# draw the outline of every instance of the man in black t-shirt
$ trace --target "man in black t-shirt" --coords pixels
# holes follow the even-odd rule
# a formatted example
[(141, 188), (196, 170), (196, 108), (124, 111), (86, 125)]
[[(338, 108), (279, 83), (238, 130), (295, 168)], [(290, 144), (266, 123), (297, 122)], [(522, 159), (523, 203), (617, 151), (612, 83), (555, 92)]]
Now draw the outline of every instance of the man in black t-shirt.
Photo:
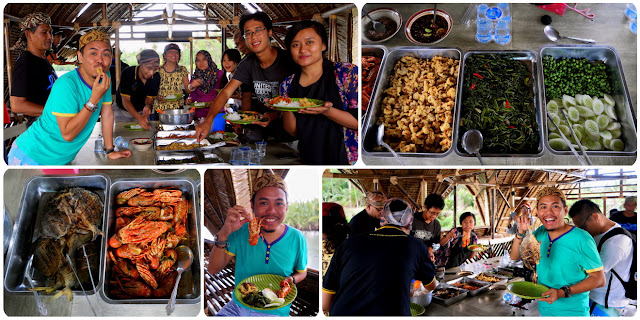
[(441, 226), (437, 218), (437, 217), (444, 207), (445, 203), (443, 197), (437, 194), (429, 194), (424, 201), (425, 211), (421, 212), (416, 212), (413, 221), (411, 235), (422, 241), (428, 248), (431, 260), (433, 261), (435, 257), (434, 257), (432, 245), (440, 242), (441, 236)]
[(387, 197), (381, 191), (374, 191), (372, 192), (368, 192), (365, 199), (366, 205), (365, 209), (360, 212), (350, 219), (349, 226), (351, 230), (351, 235), (374, 232), (373, 231), (380, 227), (380, 220), (383, 207)]
[(611, 220), (621, 225), (625, 229), (634, 235), (637, 235), (637, 215), (636, 211), (637, 203), (637, 197), (633, 196), (625, 198), (623, 206), (625, 210), (616, 212), (610, 216), (610, 220)]
[(438, 282), (434, 279), (435, 269), (426, 246), (420, 241), (409, 235), (412, 223), (413, 211), (407, 203), (399, 199), (393, 199), (384, 206), (382, 217), (382, 227), (372, 233), (350, 236), (336, 251), (323, 279), (322, 292), (322, 310), (332, 316), (410, 316), (410, 286), (413, 279), (422, 281), (427, 290), (434, 290)]
[(153, 50), (147, 49), (140, 52), (137, 56), (139, 66), (131, 66), (127, 68), (122, 72), (120, 84), (117, 94), (117, 104), (113, 106), (115, 120), (119, 122), (137, 121), (142, 128), (146, 130), (150, 130), (149, 119), (152, 103), (158, 93), (160, 82), (160, 76), (158, 72), (159, 66), (159, 55)]
[(12, 76), (10, 103), (12, 112), (26, 114), (28, 121), (26, 125), (30, 125), (41, 115), (54, 83), (58, 77), (46, 57), (47, 50), (51, 49), (52, 41), (51, 19), (45, 13), (35, 12), (24, 17), (20, 23), (21, 37), (11, 50), (23, 50), (15, 63)]

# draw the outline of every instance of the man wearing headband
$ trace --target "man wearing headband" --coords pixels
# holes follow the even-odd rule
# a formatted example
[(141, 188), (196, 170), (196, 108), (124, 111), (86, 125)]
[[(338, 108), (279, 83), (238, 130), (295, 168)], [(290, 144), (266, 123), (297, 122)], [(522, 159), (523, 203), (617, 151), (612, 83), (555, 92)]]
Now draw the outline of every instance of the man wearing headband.
[[(235, 256), (235, 283), (237, 287), (242, 280), (252, 276), (262, 274), (273, 274), (285, 277), (285, 281), (291, 284), (299, 283), (306, 278), (307, 252), (306, 240), (300, 231), (282, 223), (287, 213), (287, 186), (282, 178), (268, 172), (254, 181), (251, 203), (252, 215), (246, 207), (236, 205), (228, 209), (226, 219), (223, 226), (217, 235), (214, 247), (211, 252), (208, 269), (212, 274), (219, 273)], [(234, 295), (232, 300), (223, 307), (217, 315), (222, 316), (288, 316), (290, 311), (290, 304), (281, 308), (259, 312), (245, 307), (238, 301)], [(261, 223), (260, 236), (257, 245), (252, 246), (249, 242), (249, 222), (253, 219), (260, 219)], [(280, 288), (272, 288), (275, 292)]]
[(380, 220), (382, 211), (386, 197), (382, 192), (378, 191), (367, 192), (365, 199), (366, 205), (365, 209), (357, 214), (350, 220), (349, 225), (351, 229), (351, 234), (353, 235), (372, 232), (380, 227)]
[(111, 61), (111, 47), (108, 35), (100, 31), (93, 30), (80, 37), (78, 56), (80, 67), (62, 76), (54, 85), (41, 117), (28, 129), (16, 139), (9, 154), (9, 165), (63, 165), (72, 161), (78, 152), (88, 140), (100, 115), (107, 157), (113, 159), (130, 156), (130, 151), (126, 150), (115, 152), (113, 145), (113, 115), (111, 107), (110, 79), (106, 73)]
[(51, 22), (49, 16), (40, 12), (35, 12), (24, 17), (20, 23), (21, 36), (18, 42), (10, 49), (22, 51), (15, 63), (12, 74), (10, 104), (12, 112), (25, 114), (28, 120), (27, 125), (29, 126), (41, 115), (57, 76), (52, 66), (46, 58), (46, 54), (52, 44)]
[[(542, 293), (543, 298), (538, 299), (538, 308), (541, 316), (589, 316), (589, 306), (588, 301), (589, 291), (605, 285), (603, 266), (593, 238), (585, 231), (565, 223), (564, 218), (568, 211), (565, 195), (558, 189), (554, 187), (545, 187), (537, 195), (537, 215), (542, 225), (532, 233), (540, 244), (540, 261), (537, 266), (538, 283), (544, 285), (550, 289)], [(530, 220), (526, 215), (517, 217), (518, 231), (513, 241), (511, 253), (511, 260), (520, 260), (520, 246), (530, 224)]]
[(126, 122), (137, 121), (142, 128), (146, 130), (150, 130), (149, 116), (152, 112), (151, 108), (154, 100), (157, 96), (160, 84), (160, 75), (158, 72), (160, 60), (159, 55), (154, 51), (150, 49), (144, 49), (136, 57), (138, 62), (138, 66), (131, 66), (123, 70), (120, 85), (117, 92), (116, 99), (117, 104), (113, 108), (113, 110), (116, 122)]
[(328, 312), (330, 316), (410, 316), (410, 288), (412, 280), (420, 280), (428, 291), (436, 288), (435, 269), (430, 257), (428, 249), (421, 241), (409, 235), (413, 219), (413, 209), (402, 199), (391, 199), (384, 206), (382, 214), (382, 227), (372, 233), (351, 236), (336, 250), (322, 283), (322, 307), (324, 312)]
[(626, 197), (623, 206), (625, 210), (616, 212), (616, 213), (611, 215), (610, 218), (613, 221), (618, 223), (625, 229), (634, 235), (637, 235), (637, 212), (636, 214), (637, 199), (634, 195), (629, 197)]

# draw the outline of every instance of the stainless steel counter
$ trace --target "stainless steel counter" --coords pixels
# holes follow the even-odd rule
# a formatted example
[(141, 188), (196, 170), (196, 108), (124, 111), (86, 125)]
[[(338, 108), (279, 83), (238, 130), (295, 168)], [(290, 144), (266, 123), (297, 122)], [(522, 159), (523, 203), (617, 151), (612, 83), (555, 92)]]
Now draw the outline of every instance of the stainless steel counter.
[[(453, 47), (462, 49), (463, 53), (472, 50), (532, 50), (537, 52), (542, 45), (555, 44), (547, 39), (543, 32), (544, 25), (539, 21), (541, 16), (548, 15), (553, 19), (552, 25), (564, 36), (570, 36), (595, 39), (599, 45), (612, 46), (618, 51), (634, 111), (637, 116), (637, 37), (628, 30), (628, 19), (624, 15), (625, 4), (616, 3), (578, 4), (579, 9), (591, 8), (590, 12), (595, 14), (595, 18), (590, 20), (567, 8), (563, 17), (532, 5), (521, 3), (511, 3), (511, 10), (513, 18), (511, 28), (512, 42), (503, 46), (492, 42), (488, 44), (480, 44), (475, 39), (475, 10), (472, 16), (472, 20), (469, 28), (459, 22), (469, 3), (440, 3), (437, 8), (450, 14), (453, 19), (453, 28), (448, 37), (435, 45), (423, 47)], [(555, 155), (546, 149), (542, 157), (483, 157), (485, 164), (494, 166), (511, 165), (580, 165), (574, 155)], [(399, 46), (417, 46), (408, 40), (404, 33), (404, 28), (408, 19), (416, 12), (434, 7), (432, 3), (418, 4), (377, 4), (365, 4), (362, 10), (367, 11), (381, 7), (389, 7), (395, 9), (402, 15), (403, 23), (402, 29), (390, 40), (376, 44), (385, 46), (389, 49)], [(478, 160), (474, 157), (462, 157), (452, 152), (445, 157), (433, 158), (416, 157), (402, 159), (408, 165), (479, 165)], [(631, 165), (636, 161), (636, 157), (623, 157), (591, 156), (594, 165)], [(398, 165), (397, 161), (391, 157), (362, 157), (366, 165)], [(561, 39), (557, 44), (579, 44), (566, 39)], [(363, 40), (362, 44), (371, 44)]]

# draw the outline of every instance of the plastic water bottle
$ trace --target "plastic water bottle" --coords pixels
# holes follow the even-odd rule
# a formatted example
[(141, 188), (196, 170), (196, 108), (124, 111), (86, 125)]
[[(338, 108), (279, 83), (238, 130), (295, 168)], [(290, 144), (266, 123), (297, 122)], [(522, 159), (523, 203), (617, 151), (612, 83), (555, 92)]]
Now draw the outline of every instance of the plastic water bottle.
[(95, 142), (95, 144), (94, 153), (101, 154), (105, 154), (104, 147), (103, 139), (102, 135), (99, 135)]
[(477, 14), (476, 21), (480, 19), (481, 18), (486, 18), (486, 12), (488, 8), (489, 7), (485, 4), (479, 4), (477, 7)]
[(500, 20), (505, 21), (509, 24), (511, 23), (511, 17), (510, 8), (510, 4), (508, 3), (498, 3), (497, 7), (501, 10), (502, 15), (500, 19)]
[(119, 136), (114, 139), (115, 146), (116, 146), (120, 149), (127, 149), (129, 144), (127, 140), (120, 136)]
[(487, 18), (481, 18), (477, 20), (476, 25), (477, 29), (476, 30), (476, 34), (475, 38), (477, 42), (482, 43), (487, 43), (491, 41), (493, 37), (493, 25), (491, 21)]
[(496, 23), (494, 39), (497, 44), (501, 45), (505, 45), (511, 42), (511, 37), (509, 24), (507, 20), (500, 20)]
[(624, 11), (626, 17), (631, 20), (637, 20), (637, 12), (636, 8), (634, 4), (627, 4), (625, 11), (625, 13)]
[(506, 303), (511, 305), (519, 303), (522, 299), (519, 297), (509, 292), (508, 292), (503, 295), (503, 299), (505, 302)]

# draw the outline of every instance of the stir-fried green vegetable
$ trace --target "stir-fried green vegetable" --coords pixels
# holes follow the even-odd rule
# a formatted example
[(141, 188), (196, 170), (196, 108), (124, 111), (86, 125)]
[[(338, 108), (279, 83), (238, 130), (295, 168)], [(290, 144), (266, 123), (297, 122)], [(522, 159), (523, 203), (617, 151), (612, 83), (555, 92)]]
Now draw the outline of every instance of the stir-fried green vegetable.
[(249, 305), (260, 308), (264, 308), (266, 305), (270, 303), (262, 293), (263, 292), (252, 292), (248, 294), (243, 298), (244, 302)]
[(574, 58), (560, 59), (556, 59), (551, 56), (544, 56), (543, 60), (545, 91), (545, 95), (548, 100), (556, 98), (560, 98), (564, 95), (574, 96), (578, 94), (587, 94), (591, 96), (603, 97), (606, 94), (611, 94), (611, 87), (609, 78), (606, 71), (606, 66), (603, 61), (591, 61), (585, 58), (579, 59)]
[(532, 88), (533, 82), (531, 73), (526, 64), (519, 60), (514, 60), (515, 54), (477, 54), (469, 57), (466, 62), (465, 68), (460, 128), (460, 138), (467, 130), (476, 129), (482, 133), (484, 140), (483, 153), (509, 153), (516, 154), (537, 153), (539, 145), (539, 136)]

